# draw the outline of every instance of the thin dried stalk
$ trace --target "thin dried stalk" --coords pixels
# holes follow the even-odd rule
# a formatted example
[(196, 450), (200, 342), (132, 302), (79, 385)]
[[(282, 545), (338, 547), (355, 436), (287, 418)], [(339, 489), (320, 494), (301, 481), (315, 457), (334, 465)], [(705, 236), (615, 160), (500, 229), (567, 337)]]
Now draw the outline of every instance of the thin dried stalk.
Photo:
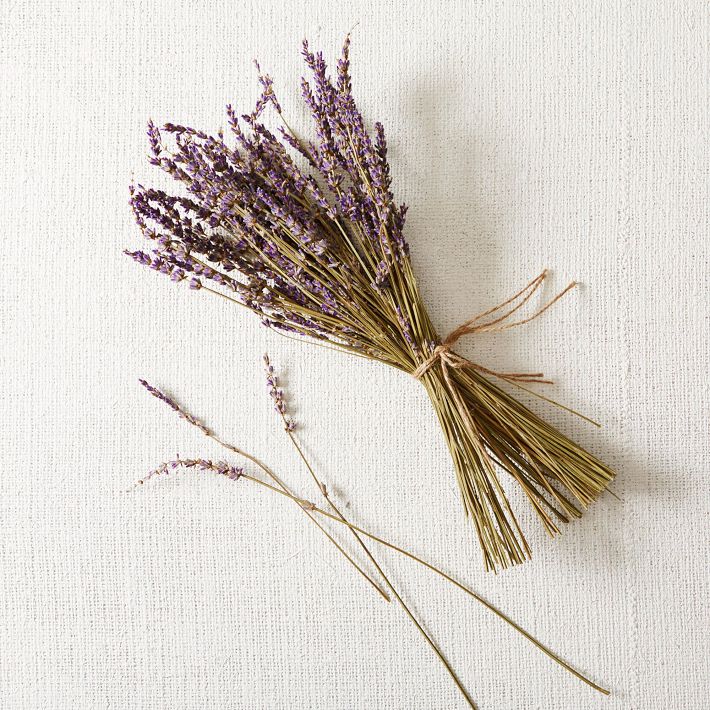
[[(144, 380), (139, 380), (144, 388), (152, 395), (166, 404), (178, 414), (181, 418), (197, 428), (206, 436), (225, 448), (257, 465), (273, 482), (285, 494), (292, 495), (292, 491), (288, 487), (272, 470), (257, 458), (247, 452), (227, 443), (222, 440), (200, 420), (193, 416), (183, 408), (173, 399), (160, 390), (154, 387)], [(390, 602), (390, 597), (381, 587), (320, 523), (306, 506), (302, 511), (357, 571), (386, 601)], [(164, 466), (154, 470), (151, 474), (155, 475), (168, 471)], [(145, 479), (138, 482), (143, 483)]]
[[(181, 459), (163, 464), (143, 479), (139, 480), (136, 485), (142, 485), (154, 476), (167, 473), (179, 467), (215, 472), (233, 480), (244, 479), (295, 502), (313, 520), (313, 513), (347, 527), (360, 543), (378, 572), (407, 615), (440, 660), (471, 708), (476, 708), (474, 703), (463, 684), (432, 637), (427, 633), (373, 555), (358, 535), (362, 535), (414, 561), (432, 571), (476, 600), (526, 638), (546, 655), (566, 670), (600, 693), (608, 695), (609, 691), (595, 683), (557, 655), (495, 606), (466, 586), (439, 568), (411, 552), (348, 521), (331, 500), (324, 483), (319, 480), (310, 462), (293, 435), (293, 422), (286, 414), (282, 391), (277, 389), (275, 376), (270, 368), (270, 386), (276, 409), (282, 418), (291, 443), (311, 475), (319, 490), (326, 499), (334, 512), (328, 512), (307, 499), (296, 496), (278, 475), (255, 456), (221, 439), (199, 420), (163, 393), (145, 382), (141, 381), (148, 391), (176, 411), (182, 419), (201, 430), (203, 434), (231, 452), (243, 457), (254, 464), (274, 482), (269, 483), (247, 473), (241, 468), (234, 467), (222, 462), (214, 463), (204, 459)], [(360, 573), (366, 575), (335, 542), (337, 548), (354, 564)], [(333, 538), (319, 525), (332, 542)], [(268, 358), (264, 357), (268, 368)]]
[[(341, 521), (347, 524), (347, 520), (330, 496), (326, 484), (319, 480), (314, 470), (294, 436), (295, 422), (287, 413), (285, 399), (282, 391), (278, 386), (278, 379), (274, 369), (269, 360), (268, 354), (264, 354), (263, 358), (267, 379), (267, 385), (269, 389), (269, 393), (274, 403), (274, 407), (281, 420), (286, 433), (316, 486), (330, 508), (338, 517)], [(375, 567), (380, 569), (369, 549), (356, 531), (351, 529), (352, 535)], [(390, 583), (385, 578), (386, 584)], [(382, 592), (379, 586), (378, 591)]]

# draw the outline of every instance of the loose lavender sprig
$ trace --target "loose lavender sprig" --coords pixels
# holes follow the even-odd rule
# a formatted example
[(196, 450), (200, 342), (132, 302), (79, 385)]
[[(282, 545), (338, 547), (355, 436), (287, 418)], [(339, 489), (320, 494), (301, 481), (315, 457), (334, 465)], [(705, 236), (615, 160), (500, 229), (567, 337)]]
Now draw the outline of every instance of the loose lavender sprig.
[[(267, 385), (271, 399), (275, 402), (275, 408), (284, 424), (284, 428), (292, 444), (328, 506), (341, 522), (348, 524), (350, 523), (330, 496), (326, 484), (318, 478), (314, 469), (305, 454), (301, 446), (294, 435), (295, 424), (287, 414), (286, 403), (283, 392), (278, 386), (278, 379), (274, 368), (270, 361), (269, 356), (265, 352), (263, 359), (266, 375)], [(419, 626), (417, 621), (401, 599), (381, 568), (371, 551), (355, 529), (350, 528), (351, 533), (374, 567), (385, 581), (387, 585), (417, 626)], [(421, 629), (424, 636), (435, 651), (440, 654), (439, 650), (428, 635)], [(445, 660), (441, 657), (444, 664), (448, 666)]]
[(207, 436), (213, 436), (210, 429), (175, 402), (176, 401), (165, 394), (165, 393), (151, 385), (145, 379), (139, 379), (140, 384), (153, 396), (166, 404), (177, 413), (182, 418), (192, 425), (198, 428)]
[(136, 485), (142, 485), (146, 483), (155, 476), (165, 475), (180, 467), (188, 468), (196, 468), (202, 471), (210, 471), (226, 477), (232, 480), (237, 480), (244, 475), (244, 468), (230, 465), (223, 461), (214, 462), (206, 459), (185, 459), (177, 458), (177, 459), (163, 463), (143, 478), (137, 481)]
[[(136, 483), (136, 487), (142, 485), (154, 477), (167, 474), (179, 468), (193, 469), (222, 475), (233, 480), (244, 479), (288, 498), (298, 505), (317, 524), (311, 514), (316, 514), (346, 526), (358, 540), (395, 597), (445, 667), (471, 707), (475, 707), (465, 688), (434, 641), (422, 627), (358, 535), (363, 535), (376, 542), (395, 551), (425, 567), (463, 591), (487, 608), (534, 644), (540, 650), (569, 672), (599, 692), (608, 695), (609, 691), (591, 681), (530, 634), (496, 607), (442, 570), (410, 552), (348, 521), (330, 500), (325, 484), (317, 479), (313, 468), (291, 432), (288, 432), (289, 438), (320, 489), (321, 493), (333, 509), (333, 513), (323, 510), (310, 500), (296, 496), (267, 466), (254, 456), (220, 439), (212, 433), (206, 435), (228, 450), (248, 459), (277, 484), (273, 485), (244, 472), (243, 468), (230, 465), (222, 461), (215, 462), (201, 458), (189, 459), (178, 458), (162, 464)], [(196, 427), (198, 420), (159, 390), (141, 381), (151, 394), (167, 404), (186, 421)], [(320, 527), (344, 555), (349, 557), (333, 538)]]

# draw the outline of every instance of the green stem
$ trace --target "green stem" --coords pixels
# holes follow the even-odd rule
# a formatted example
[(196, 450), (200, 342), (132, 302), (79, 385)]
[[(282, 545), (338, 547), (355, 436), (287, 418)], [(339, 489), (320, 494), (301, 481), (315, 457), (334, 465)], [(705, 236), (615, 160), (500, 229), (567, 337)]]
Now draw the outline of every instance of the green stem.
[(248, 474), (243, 474), (242, 478), (251, 481), (291, 499), (313, 512), (345, 525), (376, 542), (397, 552), (425, 567), (459, 588), (487, 608), (534, 644), (537, 648), (554, 661), (585, 683), (602, 694), (609, 695), (610, 691), (595, 683), (574, 668), (492, 604), (472, 590), (452, 577), (442, 570), (414, 554), (356, 525), (343, 521), (335, 515), (324, 510), (309, 501), (284, 492), (268, 483)]
[[(356, 530), (343, 515), (328, 494), (325, 485), (319, 480), (292, 432), (286, 429), (291, 442), (323, 496), (336, 515), (332, 517), (348, 527), (398, 602), (442, 663), (471, 708), (476, 707), (463, 684), (438, 646), (422, 626), (400, 595)], [(286, 425), (286, 417), (280, 412), (282, 419)]]
[[(275, 483), (278, 488), (269, 485), (272, 489), (289, 497), (297, 501), (297, 499), (292, 492), (286, 485), (269, 467), (252, 455), (222, 440), (213, 433), (208, 433), (207, 436), (225, 448), (251, 461), (269, 476)], [(387, 602), (391, 601), (389, 595), (381, 588), (379, 584), (368, 575), (362, 568), (349, 554), (330, 534), (318, 521), (311, 513), (308, 509), (301, 506), (302, 509), (308, 517), (323, 533), (328, 539), (355, 568), (374, 588)]]

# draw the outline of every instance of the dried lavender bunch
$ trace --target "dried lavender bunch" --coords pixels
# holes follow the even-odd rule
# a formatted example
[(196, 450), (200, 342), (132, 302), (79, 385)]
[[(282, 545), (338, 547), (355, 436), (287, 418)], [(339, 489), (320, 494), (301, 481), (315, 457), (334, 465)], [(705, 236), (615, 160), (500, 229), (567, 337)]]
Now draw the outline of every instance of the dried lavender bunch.
[[(522, 488), (550, 536), (559, 532), (558, 523), (577, 517), (608, 485), (615, 475), (610, 468), (547, 423), (489, 379), (493, 376), (514, 384), (543, 381), (540, 374), (499, 373), (466, 360), (452, 350), (460, 338), (468, 334), (519, 326), (542, 313), (554, 300), (526, 319), (510, 320), (543, 283), (544, 273), (511, 299), (469, 321), (443, 339), (437, 334), (421, 299), (403, 230), (407, 208), (394, 202), (383, 126), (376, 122), (371, 136), (353, 98), (347, 37), (334, 77), (330, 78), (323, 56), (303, 44), (303, 56), (312, 79), (301, 79), (302, 96), (314, 122), (315, 140), (303, 141), (287, 125), (270, 76), (258, 72), (262, 91), (253, 112), (239, 117), (230, 105), (227, 110), (231, 139), (168, 123), (161, 130), (149, 122), (150, 161), (184, 186), (183, 194), (175, 195), (138, 185), (131, 188), (131, 203), (138, 226), (152, 244), (151, 252), (127, 252), (134, 260), (192, 288), (218, 294), (256, 313), (264, 325), (290, 337), (301, 336), (387, 364), (415, 376), (425, 386), (440, 420), (453, 460), (466, 513), (473, 518), (487, 570), (521, 563), (532, 554), (498, 475), (504, 470)], [(268, 106), (282, 123), (274, 133), (261, 116)], [(162, 134), (171, 136), (168, 147)]]

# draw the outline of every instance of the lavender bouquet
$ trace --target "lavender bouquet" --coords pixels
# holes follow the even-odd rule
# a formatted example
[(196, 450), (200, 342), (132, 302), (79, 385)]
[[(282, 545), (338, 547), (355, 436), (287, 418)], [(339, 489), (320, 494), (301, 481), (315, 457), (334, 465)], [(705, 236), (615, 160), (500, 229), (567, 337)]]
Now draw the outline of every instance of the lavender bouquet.
[[(546, 277), (544, 272), (511, 299), (467, 321), (445, 338), (439, 337), (422, 302), (403, 232), (407, 207), (394, 203), (383, 125), (376, 122), (371, 136), (353, 98), (347, 37), (334, 77), (330, 78), (322, 53), (313, 53), (304, 41), (302, 53), (312, 78), (301, 82), (302, 95), (314, 121), (315, 141), (303, 140), (289, 127), (273, 89), (272, 78), (258, 70), (262, 92), (252, 113), (239, 117), (230, 105), (226, 110), (232, 139), (169, 123), (161, 130), (149, 122), (150, 161), (184, 186), (180, 196), (141, 186), (132, 187), (131, 202), (139, 228), (152, 244), (151, 252), (127, 252), (134, 260), (193, 288), (221, 296), (256, 313), (264, 325), (290, 337), (302, 337), (390, 365), (415, 377), (425, 386), (438, 416), (452, 456), (466, 513), (473, 519), (487, 570), (523, 562), (532, 553), (499, 478), (504, 471), (522, 488), (550, 536), (559, 532), (558, 524), (578, 516), (607, 487), (615, 473), (490, 380), (494, 378), (511, 383), (544, 382), (540, 373), (499, 373), (465, 359), (452, 350), (460, 338), (468, 334), (517, 327), (543, 313), (561, 294), (526, 317), (513, 317), (534, 296)], [(261, 114), (269, 107), (281, 123), (276, 133), (266, 127)], [(170, 134), (169, 147), (161, 134)]]

